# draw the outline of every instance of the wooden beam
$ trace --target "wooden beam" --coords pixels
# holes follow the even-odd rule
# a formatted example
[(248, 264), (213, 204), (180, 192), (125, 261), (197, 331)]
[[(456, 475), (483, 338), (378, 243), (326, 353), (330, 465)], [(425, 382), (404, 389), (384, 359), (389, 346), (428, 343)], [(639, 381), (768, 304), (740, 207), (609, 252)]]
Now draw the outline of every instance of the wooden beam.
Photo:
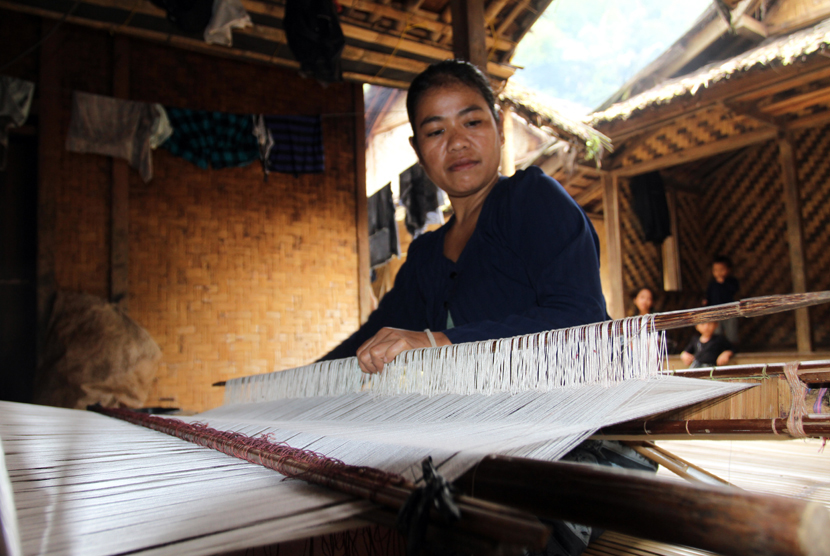
[[(116, 303), (124, 310), (128, 310), (129, 272), (129, 167), (127, 161), (119, 158), (111, 158), (112, 170), (111, 198), (110, 243), (110, 302)], [(130, 99), (130, 50), (129, 39), (122, 35), (116, 35), (113, 40), (113, 97), (123, 99)]]
[(602, 176), (604, 216), (606, 231), (606, 247), (608, 254), (610, 288), (608, 304), (608, 312), (613, 319), (619, 319), (625, 317), (622, 252), (619, 191), (619, 176), (615, 174), (606, 174)]
[(515, 20), (520, 15), (526, 10), (527, 10), (531, 0), (521, 0), (516, 3), (510, 12), (500, 24), (496, 32), (497, 36), (504, 36), (509, 27)]
[(484, 18), (484, 0), (450, 0), (452, 16), (453, 42), (453, 53), (456, 58), (466, 60), (477, 66), (483, 71), (487, 72), (487, 51)]
[[(597, 181), (574, 195), (573, 194), (573, 199), (581, 206), (586, 203), (596, 200), (598, 198), (603, 196), (605, 188), (605, 184), (602, 178)], [(584, 173), (580, 168), (576, 171)]]
[(60, 23), (41, 20), (41, 37), (50, 37), (40, 45), (39, 70), (38, 161), (37, 232), (37, 278), (36, 293), (37, 315), (37, 362), (39, 368), (42, 362), (48, 324), (54, 299), (57, 289), (55, 266), (57, 202), (56, 197), (61, 188), (62, 176), (61, 156), (64, 149), (64, 139), (61, 129), (62, 113), (61, 52), (65, 38), (63, 30), (53, 28)]
[(364, 99), (362, 86), (356, 83), (352, 87), (354, 100), (353, 104), (355, 136), (354, 141), (355, 173), (355, 207), (358, 274), (358, 300), (360, 324), (365, 323), (372, 310), (371, 269), (369, 247), (368, 201), (366, 193), (366, 178), (365, 155), (366, 149), (365, 138)]
[[(282, 58), (237, 48), (209, 44), (200, 39), (170, 33), (94, 20), (76, 16), (68, 16), (64, 20), (71, 23), (158, 42), (163, 42), (177, 47), (227, 58), (243, 59), (296, 69), (300, 66), (295, 60)], [(348, 24), (342, 24), (345, 36), (358, 41), (380, 45), (391, 49), (437, 60), (452, 58), (454, 53), (449, 49), (395, 36)], [(344, 49), (343, 58), (350, 61), (365, 62), (382, 67), (386, 66), (415, 74), (420, 72), (425, 63), (399, 56), (377, 52), (372, 52), (350, 45)], [(64, 19), (64, 13), (56, 10), (46, 9), (6, 0), (0, 0), (0, 8), (55, 19)], [(256, 24), (253, 28), (235, 30), (235, 33), (261, 38), (280, 44), (287, 44), (282, 30)], [(375, 75), (344, 72), (344, 79), (406, 89), (408, 81), (389, 80)], [(506, 64), (488, 62), (485, 70), (495, 78), (504, 80), (512, 76), (516, 69)], [(109, 5), (128, 10), (128, 0), (86, 0), (86, 4)], [(141, 3), (138, 12), (157, 17), (161, 11)], [(283, 15), (284, 7), (262, 3), (271, 8), (262, 12), (276, 12)]]
[(612, 171), (621, 176), (632, 176), (651, 171), (663, 169), (708, 157), (725, 152), (738, 149), (750, 145), (774, 139), (777, 135), (777, 129), (760, 129), (719, 141), (688, 149), (661, 157), (627, 166), (616, 168)]
[(610, 122), (601, 122), (593, 124), (600, 131), (610, 137), (615, 144), (622, 139), (643, 131), (660, 127), (677, 118), (707, 109), (719, 101), (728, 100), (741, 103), (764, 97), (830, 76), (830, 59), (823, 56), (817, 56), (802, 64), (796, 63), (771, 71), (760, 71), (734, 77), (728, 81), (699, 90), (696, 95), (687, 97), (662, 106), (652, 107), (648, 110), (625, 119), (617, 119)]
[(818, 2), (819, 6), (809, 9), (799, 17), (793, 19), (779, 24), (766, 26), (768, 36), (789, 34), (792, 31), (812, 25), (830, 17), (830, 4)]
[(807, 108), (816, 104), (824, 103), (830, 100), (830, 88), (821, 88), (821, 89), (800, 94), (759, 108), (763, 113), (775, 116), (780, 116), (787, 113), (794, 112)]
[[(787, 221), (787, 231), (793, 287), (793, 293), (802, 293), (807, 292), (806, 265), (803, 237), (798, 178), (795, 167), (796, 163), (795, 156), (790, 136), (785, 134), (780, 137), (778, 142)], [(799, 352), (812, 352), (812, 337), (808, 309), (802, 308), (795, 311), (797, 345)]]

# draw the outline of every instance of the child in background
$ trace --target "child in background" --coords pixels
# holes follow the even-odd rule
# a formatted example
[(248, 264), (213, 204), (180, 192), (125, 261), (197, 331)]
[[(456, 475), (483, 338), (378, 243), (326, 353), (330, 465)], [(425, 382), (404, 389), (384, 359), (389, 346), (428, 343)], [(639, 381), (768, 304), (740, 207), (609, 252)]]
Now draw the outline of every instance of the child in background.
[[(739, 286), (738, 280), (732, 274), (732, 262), (728, 257), (718, 256), (712, 262), (712, 278), (707, 287), (706, 296), (702, 303), (709, 306), (734, 302)], [(738, 344), (738, 319), (734, 318), (723, 322), (717, 326), (716, 333), (724, 335), (733, 344)]]
[(726, 365), (734, 353), (732, 345), (727, 338), (715, 333), (717, 322), (707, 322), (696, 325), (699, 336), (692, 339), (681, 354), (681, 360), (690, 368)]

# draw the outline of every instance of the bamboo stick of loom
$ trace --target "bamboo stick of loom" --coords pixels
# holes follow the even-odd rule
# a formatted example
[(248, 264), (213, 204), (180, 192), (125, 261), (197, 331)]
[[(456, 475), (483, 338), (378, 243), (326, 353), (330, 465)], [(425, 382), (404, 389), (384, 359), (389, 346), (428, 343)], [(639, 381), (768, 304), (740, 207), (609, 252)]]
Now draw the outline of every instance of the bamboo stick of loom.
[(509, 505), (541, 516), (599, 527), (647, 539), (704, 549), (728, 556), (830, 556), (830, 512), (820, 504), (786, 497), (745, 492), (732, 487), (670, 481), (645, 472), (615, 469), (601, 466), (563, 462), (550, 462), (502, 456), (489, 456), (457, 482), (464, 490), (484, 499)]
[[(400, 509), (417, 487), (401, 476), (366, 467), (349, 466), (315, 454), (302, 458), (283, 454), (275, 455), (244, 442), (241, 435), (233, 433), (234, 437), (230, 438), (220, 431), (194, 426), (180, 420), (149, 415), (125, 409), (90, 406), (90, 410), (170, 435), (271, 469), (288, 477), (295, 478), (368, 500), (396, 511)], [(455, 499), (462, 517), (452, 527), (469, 534), (514, 547), (525, 547), (539, 550), (545, 545), (549, 532), (536, 518), (489, 502), (472, 499)], [(435, 524), (441, 521), (436, 512), (432, 512), (431, 523)], [(322, 468), (320, 461), (327, 467)]]
[(657, 330), (667, 330), (700, 324), (705, 322), (720, 321), (738, 317), (746, 318), (793, 310), (804, 307), (830, 302), (830, 291), (786, 294), (756, 297), (721, 305), (708, 306), (692, 309), (667, 312), (655, 314), (654, 319), (654, 325)]
[[(758, 363), (738, 365), (705, 367), (672, 370), (671, 375), (689, 378), (711, 378), (715, 379), (728, 378), (759, 378), (783, 375), (785, 363)], [(809, 385), (826, 383), (830, 382), (830, 360), (800, 361), (797, 373), (800, 380)]]
[[(653, 436), (653, 437), (699, 437), (703, 438), (721, 435), (743, 436), (780, 435), (790, 439), (799, 437), (787, 429), (787, 417), (780, 418), (763, 419), (659, 420), (642, 420), (626, 422), (601, 429), (595, 434), (599, 437), (610, 438)], [(809, 437), (823, 437), (830, 436), (830, 419), (803, 417), (802, 424), (805, 435)]]

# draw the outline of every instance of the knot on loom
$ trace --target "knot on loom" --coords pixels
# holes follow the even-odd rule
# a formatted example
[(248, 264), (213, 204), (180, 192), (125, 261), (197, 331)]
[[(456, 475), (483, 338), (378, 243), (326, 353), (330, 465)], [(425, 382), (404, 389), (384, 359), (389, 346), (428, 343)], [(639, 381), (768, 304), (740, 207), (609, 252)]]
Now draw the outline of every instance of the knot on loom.
[(429, 520), (430, 510), (434, 508), (446, 523), (451, 523), (461, 518), (460, 510), (453, 500), (454, 489), (446, 479), (437, 472), (432, 462), (432, 458), (428, 456), (422, 463), (424, 486), (418, 488), (413, 491), (399, 511), (396, 524), (399, 531), (407, 537), (407, 555), (414, 555), (419, 554), (425, 538), (427, 525)]

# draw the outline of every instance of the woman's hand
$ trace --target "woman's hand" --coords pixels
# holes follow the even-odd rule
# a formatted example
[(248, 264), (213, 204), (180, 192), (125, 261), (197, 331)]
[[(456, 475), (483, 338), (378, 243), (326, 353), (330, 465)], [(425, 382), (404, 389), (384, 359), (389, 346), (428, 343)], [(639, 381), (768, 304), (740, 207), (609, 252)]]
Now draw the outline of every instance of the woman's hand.
[[(427, 333), (386, 327), (382, 329), (374, 336), (362, 344), (357, 351), (357, 356), (360, 368), (364, 372), (372, 374), (381, 372), (385, 364), (391, 361), (401, 352), (408, 350), (427, 347), (432, 347)], [(432, 332), (438, 346), (451, 345), (450, 341), (445, 334), (438, 332)]]

